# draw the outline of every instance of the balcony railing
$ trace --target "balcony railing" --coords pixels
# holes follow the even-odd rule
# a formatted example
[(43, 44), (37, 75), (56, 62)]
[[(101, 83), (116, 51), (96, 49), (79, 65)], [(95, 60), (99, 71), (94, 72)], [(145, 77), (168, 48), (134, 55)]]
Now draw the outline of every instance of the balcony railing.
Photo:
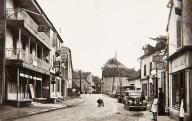
[(5, 49), (5, 56), (7, 60), (21, 60), (25, 62), (30, 65), (32, 65), (37, 68), (42, 69), (46, 71), (49, 71), (50, 66), (51, 65), (46, 62), (33, 55), (29, 52), (22, 49), (18, 49), (10, 48), (9, 49)]
[(37, 35), (40, 40), (50, 47), (51, 46), (51, 42), (49, 37), (43, 32), (38, 32), (38, 26), (34, 20), (33, 20), (25, 10), (19, 9), (7, 9), (6, 12), (7, 19), (16, 20), (24, 20), (24, 22), (28, 29), (29, 29), (36, 35)]

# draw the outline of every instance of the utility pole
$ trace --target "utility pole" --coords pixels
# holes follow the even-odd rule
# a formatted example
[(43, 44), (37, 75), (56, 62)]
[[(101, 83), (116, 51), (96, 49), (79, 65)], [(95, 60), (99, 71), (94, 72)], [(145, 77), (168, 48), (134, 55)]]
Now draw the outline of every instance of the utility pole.
[(82, 93), (81, 90), (82, 92), (81, 87), (81, 70), (79, 71), (80, 77), (80, 95)]

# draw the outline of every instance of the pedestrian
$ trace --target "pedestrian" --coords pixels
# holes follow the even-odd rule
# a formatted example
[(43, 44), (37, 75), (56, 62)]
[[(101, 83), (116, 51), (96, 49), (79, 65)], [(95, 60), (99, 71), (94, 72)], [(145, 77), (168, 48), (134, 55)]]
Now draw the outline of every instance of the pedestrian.
[(179, 121), (183, 121), (184, 119), (184, 100), (183, 102), (184, 98), (184, 93), (183, 88), (181, 88), (181, 92), (180, 101), (180, 106), (179, 117)]
[(128, 92), (125, 92), (124, 101), (124, 109), (127, 110), (128, 110), (128, 106), (129, 108), (128, 103)]
[(159, 92), (158, 101), (158, 115), (163, 115), (164, 113), (164, 95), (162, 89), (163, 88), (159, 88)]
[(153, 120), (157, 121), (157, 117), (158, 107), (158, 100), (157, 95), (154, 95), (154, 100), (153, 101), (151, 110), (153, 114)]

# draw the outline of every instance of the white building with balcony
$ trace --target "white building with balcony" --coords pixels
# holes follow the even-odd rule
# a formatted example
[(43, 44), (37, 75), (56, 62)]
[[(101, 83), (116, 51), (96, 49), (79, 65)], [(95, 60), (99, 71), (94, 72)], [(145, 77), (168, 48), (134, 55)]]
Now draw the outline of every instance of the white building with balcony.
[(55, 78), (51, 78), (51, 73), (56, 74), (52, 70), (55, 59), (55, 51), (60, 50), (60, 45), (63, 41), (50, 21), (39, 5), (35, 0), (0, 0), (0, 9), (3, 9), (5, 11), (1, 11), (0, 17), (5, 16), (5, 18), (1, 24), (0, 30), (3, 34), (3, 48), (0, 49), (3, 50), (3, 58), (1, 61), (5, 63), (2, 66), (2, 74), (1, 72), (2, 81), (1, 86), (2, 88), (0, 97), (3, 103), (7, 103), (12, 104), (19, 106), (22, 104), (26, 104), (31, 103), (32, 99), (43, 98), (50, 98), (53, 92), (54, 93), (59, 96), (61, 96), (61, 77), (55, 75)]

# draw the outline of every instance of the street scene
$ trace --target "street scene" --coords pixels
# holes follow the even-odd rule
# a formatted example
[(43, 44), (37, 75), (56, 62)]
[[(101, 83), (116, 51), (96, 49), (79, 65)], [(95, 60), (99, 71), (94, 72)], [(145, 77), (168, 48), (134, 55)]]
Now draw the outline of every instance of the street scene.
[[(119, 103), (114, 99), (107, 96), (100, 95), (96, 95), (92, 94), (94, 95), (83, 95), (82, 98), (85, 98), (85, 102), (76, 106), (69, 108), (42, 114), (32, 116), (15, 120), (18, 121), (25, 121), (25, 120), (29, 121), (38, 120), (42, 120), (46, 119), (46, 121), (51, 121), (55, 120), (60, 121), (98, 121), (102, 120), (107, 121), (136, 121), (142, 118), (143, 117), (142, 112), (135, 112), (137, 111), (129, 112), (123, 110), (123, 105)], [(100, 96), (104, 101), (105, 105), (104, 107), (99, 107), (98, 109), (97, 100)]]
[(192, 121), (192, 32), (192, 0), (151, 0), (141, 1), (119, 0), (66, 0), (62, 1), (34, 0), (0, 0), (0, 121), (101, 121), (177, 121)]

